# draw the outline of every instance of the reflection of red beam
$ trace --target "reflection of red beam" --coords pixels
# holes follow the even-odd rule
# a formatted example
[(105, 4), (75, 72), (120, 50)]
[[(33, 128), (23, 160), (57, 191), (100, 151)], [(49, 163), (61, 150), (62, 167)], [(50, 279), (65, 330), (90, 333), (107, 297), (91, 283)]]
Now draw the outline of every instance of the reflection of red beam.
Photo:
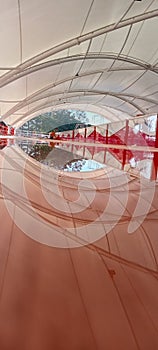
[(154, 155), (152, 167), (151, 180), (156, 180), (157, 179), (158, 165), (158, 153), (155, 152)]
[(94, 141), (96, 141), (96, 137), (97, 133), (96, 132), (96, 126), (94, 126)]
[[(126, 126), (124, 140), (124, 144), (127, 145), (128, 141), (129, 127), (129, 122), (130, 121), (126, 120)], [(122, 164), (122, 168), (123, 170), (126, 163), (126, 156), (127, 150), (124, 149), (123, 151)]]
[(7, 139), (0, 139), (0, 149), (2, 149), (7, 146)]
[[(75, 141), (76, 140), (72, 141), (71, 139), (69, 140), (63, 139), (65, 140), (58, 140), (58, 143), (72, 144), (72, 143), (77, 146), (82, 147), (85, 145), (85, 146), (96, 147), (101, 150), (101, 148), (106, 149), (110, 148), (111, 149), (121, 149), (121, 150), (125, 149), (133, 152), (138, 151), (155, 152), (157, 152), (158, 154), (158, 148), (153, 147), (149, 146), (149, 148), (146, 144), (146, 146), (128, 145), (129, 146), (122, 144), (114, 144), (109, 143), (108, 145), (106, 144), (102, 144), (98, 142), (85, 142), (81, 140)], [(55, 140), (51, 140), (51, 142), (57, 143), (57, 139)]]
[(84, 136), (86, 142), (87, 132), (87, 128), (85, 128), (85, 131)]
[(106, 144), (108, 144), (108, 125), (107, 123), (106, 134)]

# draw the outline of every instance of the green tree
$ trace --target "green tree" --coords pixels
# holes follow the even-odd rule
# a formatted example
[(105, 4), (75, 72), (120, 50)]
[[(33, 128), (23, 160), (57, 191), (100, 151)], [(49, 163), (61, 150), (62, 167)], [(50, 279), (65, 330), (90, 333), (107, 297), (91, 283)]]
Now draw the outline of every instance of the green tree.
[(48, 133), (52, 130), (56, 129), (60, 131), (69, 130), (75, 129), (76, 127), (87, 125), (88, 121), (88, 118), (86, 117), (86, 113), (82, 111), (77, 111), (77, 112), (70, 110), (57, 110), (59, 111), (50, 112), (43, 114), (40, 115), (30, 120), (22, 126), (21, 130), (25, 130), (33, 132), (34, 131), (41, 133)]

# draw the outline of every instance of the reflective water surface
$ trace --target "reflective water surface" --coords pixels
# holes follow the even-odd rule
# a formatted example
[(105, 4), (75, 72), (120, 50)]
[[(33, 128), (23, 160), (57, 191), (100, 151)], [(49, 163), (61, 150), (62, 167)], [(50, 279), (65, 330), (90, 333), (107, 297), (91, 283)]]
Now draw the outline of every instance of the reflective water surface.
[(20, 140), (16, 140), (15, 145), (19, 147), (27, 154), (34, 159), (47, 166), (53, 167), (57, 170), (69, 171), (72, 172), (93, 171), (107, 166), (111, 166), (115, 168), (137, 174), (152, 180), (156, 180), (157, 176), (158, 159), (157, 153), (146, 147), (142, 150), (128, 150), (124, 149), (122, 144), (122, 149), (115, 148), (115, 145), (110, 148), (106, 148), (96, 144), (84, 145), (81, 142), (77, 144), (67, 142), (65, 143), (60, 143), (52, 142), (48, 140), (42, 141)]

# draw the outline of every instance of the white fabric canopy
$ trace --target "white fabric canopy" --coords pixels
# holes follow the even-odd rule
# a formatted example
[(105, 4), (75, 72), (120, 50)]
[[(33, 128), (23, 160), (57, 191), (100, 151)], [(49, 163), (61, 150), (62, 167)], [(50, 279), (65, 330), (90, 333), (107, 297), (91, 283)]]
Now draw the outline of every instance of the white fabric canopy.
[(0, 23), (0, 42), (1, 46), (0, 65), (0, 109), (1, 119), (17, 127), (29, 119), (43, 111), (64, 108), (74, 108), (93, 111), (103, 115), (110, 121), (125, 119), (141, 114), (152, 114), (158, 112), (158, 45), (157, 41), (158, 23), (158, 0), (145, 0), (141, 1), (125, 0), (66, 0), (27, 0), (1, 0)]

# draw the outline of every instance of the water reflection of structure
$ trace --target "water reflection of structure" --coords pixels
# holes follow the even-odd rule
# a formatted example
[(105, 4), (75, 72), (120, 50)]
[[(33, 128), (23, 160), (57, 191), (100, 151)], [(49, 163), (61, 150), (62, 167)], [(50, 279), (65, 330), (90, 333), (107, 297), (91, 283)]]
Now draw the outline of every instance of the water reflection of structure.
[(0, 150), (7, 146), (7, 139), (0, 139)]
[(11, 146), (14, 145), (14, 139), (0, 138), (0, 150), (1, 150), (7, 146)]
[(74, 159), (65, 164), (63, 168), (64, 171), (73, 171), (77, 172), (84, 171), (92, 171), (103, 168), (104, 166), (104, 165), (93, 160), (81, 158), (82, 159)]
[[(136, 151), (132, 151), (124, 149), (122, 144), (121, 149), (117, 149), (118, 145), (108, 145), (112, 148), (105, 148), (103, 144), (97, 144), (78, 142), (74, 143), (62, 141), (56, 144), (53, 143), (53, 147), (49, 142), (33, 142), (25, 140), (23, 141), (16, 141), (21, 148), (30, 156), (40, 162), (46, 165), (53, 167), (57, 169), (66, 169), (67, 165), (72, 163), (73, 167), (69, 167), (69, 170), (73, 171), (79, 170), (79, 163), (75, 163), (74, 160), (85, 159), (90, 161), (93, 161), (93, 168), (92, 166), (92, 162), (89, 164), (89, 168), (97, 169), (106, 165), (114, 166), (116, 168), (124, 170), (138, 175), (140, 173), (145, 177), (153, 180), (157, 178), (157, 153), (150, 150), (150, 152), (146, 146), (143, 150)], [(81, 171), (88, 171), (88, 162), (84, 170)]]

